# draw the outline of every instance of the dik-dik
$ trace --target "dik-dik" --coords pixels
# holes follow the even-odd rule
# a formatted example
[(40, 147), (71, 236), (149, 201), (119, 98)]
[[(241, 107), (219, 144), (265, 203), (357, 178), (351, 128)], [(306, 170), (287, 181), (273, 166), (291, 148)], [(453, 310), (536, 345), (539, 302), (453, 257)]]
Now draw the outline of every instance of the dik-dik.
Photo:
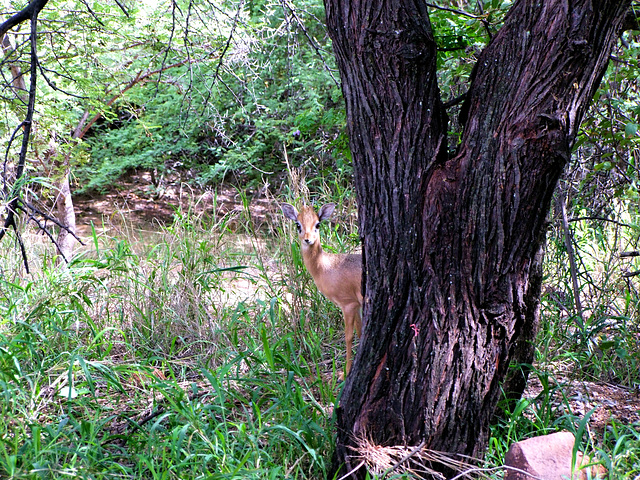
[(360, 254), (334, 254), (324, 252), (320, 243), (319, 232), (320, 222), (329, 219), (335, 210), (335, 204), (331, 203), (323, 205), (317, 213), (310, 206), (303, 206), (299, 212), (294, 206), (284, 203), (281, 208), (285, 217), (296, 222), (304, 262), (307, 269), (313, 278), (318, 290), (342, 310), (345, 327), (346, 355), (346, 371), (348, 375), (352, 362), (352, 349), (354, 330), (361, 336), (362, 323), (360, 311), (363, 303), (363, 299), (361, 291), (362, 267), (362, 259)]

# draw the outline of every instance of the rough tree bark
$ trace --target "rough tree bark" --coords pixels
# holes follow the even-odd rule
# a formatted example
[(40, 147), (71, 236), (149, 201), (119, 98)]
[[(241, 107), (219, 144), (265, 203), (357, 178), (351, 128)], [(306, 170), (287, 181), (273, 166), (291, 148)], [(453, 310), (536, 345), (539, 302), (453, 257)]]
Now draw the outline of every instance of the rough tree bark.
[[(337, 439), (333, 468), (348, 472), (358, 465), (357, 449), (364, 438), (378, 445), (404, 445), (475, 456), (485, 449), (489, 424), (510, 362), (531, 362), (537, 325), (545, 219), (555, 185), (567, 161), (583, 115), (603, 75), (631, 0), (517, 0), (507, 16), (504, 25), (478, 59), (463, 111), (464, 131), (456, 156), (446, 157), (447, 122), (436, 80), (436, 47), (425, 3), (418, 0), (325, 0), (327, 21), (341, 75), (353, 158), (364, 259), (365, 330), (337, 412)], [(526, 378), (513, 376), (507, 387), (516, 397), (522, 394)], [(364, 479), (363, 468), (353, 474)]]

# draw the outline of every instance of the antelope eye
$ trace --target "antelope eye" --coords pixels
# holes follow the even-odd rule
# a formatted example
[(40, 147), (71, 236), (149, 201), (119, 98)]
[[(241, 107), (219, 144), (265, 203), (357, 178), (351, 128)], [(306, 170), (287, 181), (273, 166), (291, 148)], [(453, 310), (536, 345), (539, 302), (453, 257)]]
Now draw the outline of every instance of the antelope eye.
[(297, 231), (300, 233), (301, 231), (302, 233), (302, 227), (300, 223), (298, 222), (296, 222)]
[(318, 222), (317, 224), (316, 222), (315, 228), (317, 231), (320, 227), (320, 222)]

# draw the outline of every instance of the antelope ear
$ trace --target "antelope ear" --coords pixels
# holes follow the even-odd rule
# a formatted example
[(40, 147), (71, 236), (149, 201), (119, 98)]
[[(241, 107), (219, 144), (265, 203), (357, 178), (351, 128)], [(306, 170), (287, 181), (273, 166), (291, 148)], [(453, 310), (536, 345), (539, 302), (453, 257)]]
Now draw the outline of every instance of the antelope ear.
[(319, 209), (318, 216), (320, 221), (327, 220), (331, 217), (334, 212), (336, 207), (335, 203), (329, 203), (324, 205)]
[(298, 220), (298, 213), (297, 209), (293, 206), (287, 203), (283, 203), (281, 207), (283, 215), (287, 218), (291, 220), (296, 221)]

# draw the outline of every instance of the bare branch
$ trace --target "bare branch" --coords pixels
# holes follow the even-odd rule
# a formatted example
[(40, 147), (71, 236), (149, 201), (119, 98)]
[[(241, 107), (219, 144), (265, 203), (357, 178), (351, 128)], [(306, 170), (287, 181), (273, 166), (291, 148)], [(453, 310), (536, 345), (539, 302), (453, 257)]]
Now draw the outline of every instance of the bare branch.
[[(53, 244), (55, 245), (58, 252), (62, 257), (66, 264), (68, 261), (58, 243), (49, 230), (46, 226), (42, 224), (38, 218), (34, 215), (26, 210), (23, 206), (18, 206), (19, 210), (23, 211), (24, 213), (28, 215), (28, 219), (34, 222), (37, 226), (40, 231), (44, 232)], [(26, 266), (26, 252), (24, 255), (25, 264)], [(53, 218), (47, 215), (46, 219), (51, 219)], [(19, 235), (19, 232), (16, 228), (16, 234)], [(71, 231), (71, 233), (75, 236)]]
[(446, 109), (461, 103), (467, 98), (467, 92), (466, 92), (454, 98), (444, 103), (443, 102), (443, 107)]
[(176, 16), (175, 12), (177, 8), (181, 13), (182, 13), (179, 9), (178, 3), (174, 0), (172, 2), (172, 23), (170, 36), (165, 50), (164, 55), (156, 84), (156, 95), (157, 95), (162, 75), (169, 52), (170, 51), (175, 32), (176, 22)]
[(462, 10), (455, 9), (438, 5), (432, 3), (426, 2), (425, 4), (429, 7), (440, 10), (451, 12), (460, 15), (475, 19), (481, 19), (485, 17), (472, 14), (469, 13)]
[(287, 0), (282, 0), (284, 6), (288, 8), (291, 14), (304, 34), (312, 48), (313, 48), (318, 56), (322, 62), (325, 69), (331, 77), (335, 85), (340, 89), (340, 84), (334, 75), (331, 69), (324, 58), (320, 49), (320, 48), (305, 27), (303, 22), (299, 17), (291, 4), (289, 4)]
[[(36, 221), (35, 213), (42, 217), (45, 221), (49, 221), (53, 223), (73, 236), (81, 245), (85, 245), (72, 229), (61, 223), (59, 220), (36, 207), (28, 202), (22, 201), (22, 205), (18, 208), (22, 211), (29, 214), (29, 218)], [(37, 223), (41, 230), (45, 230), (46, 227), (41, 226)], [(27, 208), (31, 211), (27, 212), (26, 208)]]
[(82, 0), (80, 1), (84, 4), (88, 11), (93, 17), (95, 21), (99, 24), (104, 27), (104, 25), (97, 15), (92, 9), (91, 7), (86, 0)]
[(48, 2), (48, 0), (32, 0), (24, 9), (18, 12), (0, 25), (0, 38), (4, 37), (5, 34), (14, 27), (27, 20), (35, 18)]
[[(18, 164), (16, 170), (16, 183), (20, 180), (24, 172), (29, 141), (35, 107), (35, 102), (37, 82), (37, 18), (39, 13), (47, 2), (43, 0), (36, 0), (30, 5), (41, 5), (39, 9), (30, 10), (31, 14), (31, 32), (30, 36), (31, 44), (31, 59), (29, 96), (26, 117), (22, 124), (23, 128), (23, 136), (21, 149)], [(16, 191), (6, 208), (6, 216), (4, 224), (0, 229), (0, 240), (3, 238), (8, 228), (13, 227), (17, 233), (17, 228), (15, 220), (15, 214), (19, 206), (20, 198), (19, 191)], [(18, 183), (18, 189), (21, 187)]]
[(131, 17), (130, 16), (126, 8), (119, 0), (115, 0), (116, 3), (127, 17)]
[(579, 221), (592, 220), (603, 221), (615, 224), (619, 226), (630, 228), (634, 228), (633, 226), (625, 223), (620, 222), (616, 220), (610, 219), (606, 217), (594, 216), (582, 216), (580, 217), (575, 217), (567, 220), (570, 222), (575, 222)]
[[(218, 64), (215, 71), (214, 78), (214, 83), (219, 77), (219, 71), (227, 51), (229, 47), (237, 26), (239, 17), (242, 10), (242, 6), (245, 4), (242, 0), (238, 5), (238, 9), (234, 18), (232, 27), (228, 37), (224, 48), (220, 56)], [(208, 104), (210, 99), (213, 88), (210, 88), (206, 99), (205, 100), (204, 105)]]

